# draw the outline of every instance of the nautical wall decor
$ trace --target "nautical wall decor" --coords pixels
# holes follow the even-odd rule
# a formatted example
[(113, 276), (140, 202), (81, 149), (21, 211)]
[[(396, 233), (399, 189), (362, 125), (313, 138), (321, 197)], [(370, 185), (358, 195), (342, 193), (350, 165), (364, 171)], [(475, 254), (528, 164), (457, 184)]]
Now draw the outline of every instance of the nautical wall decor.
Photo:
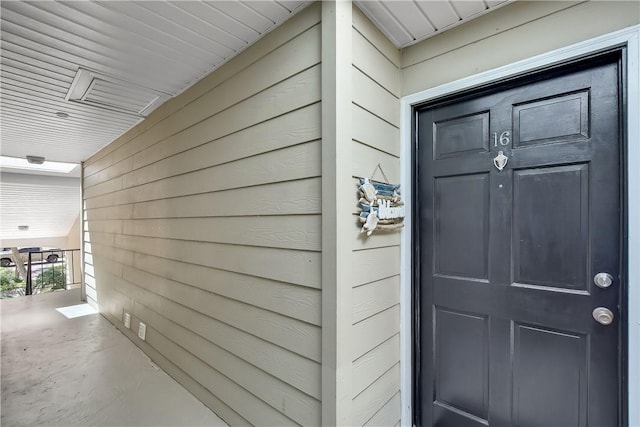
[[(399, 229), (404, 226), (405, 208), (404, 204), (401, 199), (400, 190), (400, 184), (396, 185), (372, 180), (369, 178), (359, 178), (359, 202), (360, 212), (357, 214), (359, 218), (359, 223), (362, 224), (361, 233), (365, 233), (368, 237), (375, 231), (390, 231)], [(375, 170), (379, 168), (386, 180), (386, 177), (379, 164)]]

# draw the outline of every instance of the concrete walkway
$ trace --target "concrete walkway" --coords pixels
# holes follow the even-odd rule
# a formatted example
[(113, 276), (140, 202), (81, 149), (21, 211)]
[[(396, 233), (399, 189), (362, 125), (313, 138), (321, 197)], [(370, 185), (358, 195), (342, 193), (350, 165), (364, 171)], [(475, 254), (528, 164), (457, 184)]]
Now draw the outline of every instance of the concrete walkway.
[(2, 426), (65, 426), (226, 426), (224, 422), (174, 380), (153, 364), (147, 356), (103, 317), (98, 314), (89, 314), (74, 318), (66, 317), (55, 309), (80, 304), (79, 289), (26, 297), (1, 300), (1, 413), (0, 422)]

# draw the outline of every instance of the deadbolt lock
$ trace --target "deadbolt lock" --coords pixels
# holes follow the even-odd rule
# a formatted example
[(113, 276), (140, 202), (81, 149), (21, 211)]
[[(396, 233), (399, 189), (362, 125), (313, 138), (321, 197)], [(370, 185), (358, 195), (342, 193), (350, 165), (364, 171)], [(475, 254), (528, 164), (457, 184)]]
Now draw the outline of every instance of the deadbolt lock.
[(604, 289), (610, 287), (613, 282), (613, 278), (610, 274), (602, 272), (595, 274), (593, 281), (594, 280), (595, 285), (599, 287)]

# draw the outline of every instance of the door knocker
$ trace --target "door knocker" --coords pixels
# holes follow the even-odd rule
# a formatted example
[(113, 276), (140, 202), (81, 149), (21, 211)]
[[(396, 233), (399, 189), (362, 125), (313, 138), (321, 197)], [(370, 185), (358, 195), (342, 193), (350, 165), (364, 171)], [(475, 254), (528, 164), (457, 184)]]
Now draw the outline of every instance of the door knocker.
[(496, 168), (500, 171), (502, 171), (506, 165), (508, 161), (508, 157), (504, 155), (503, 151), (499, 151), (497, 156), (493, 159), (493, 162)]

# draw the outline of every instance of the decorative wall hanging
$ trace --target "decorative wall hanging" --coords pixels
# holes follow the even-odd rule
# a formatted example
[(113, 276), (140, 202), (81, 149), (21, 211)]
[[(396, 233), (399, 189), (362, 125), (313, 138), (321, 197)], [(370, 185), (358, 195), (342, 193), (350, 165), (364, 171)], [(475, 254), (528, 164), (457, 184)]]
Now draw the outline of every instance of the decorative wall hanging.
[[(400, 185), (390, 184), (380, 164), (379, 163), (370, 178), (359, 178), (359, 202), (360, 212), (357, 214), (359, 218), (359, 223), (362, 224), (361, 233), (365, 233), (368, 237), (375, 231), (392, 231), (404, 227), (405, 207), (401, 199), (400, 190)], [(382, 182), (373, 180), (375, 174), (379, 169), (386, 182)]]

